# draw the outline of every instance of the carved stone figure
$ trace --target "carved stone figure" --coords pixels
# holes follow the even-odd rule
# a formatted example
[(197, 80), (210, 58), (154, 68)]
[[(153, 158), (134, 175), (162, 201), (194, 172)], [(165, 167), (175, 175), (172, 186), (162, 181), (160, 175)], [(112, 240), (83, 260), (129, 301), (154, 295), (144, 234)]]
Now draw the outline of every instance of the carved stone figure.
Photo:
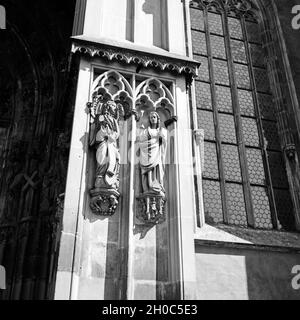
[(95, 145), (97, 150), (96, 152), (97, 168), (96, 172), (95, 188), (118, 188), (118, 180), (119, 152), (117, 142), (120, 134), (119, 123), (118, 125), (119, 115), (118, 107), (114, 101), (109, 101), (99, 106), (99, 114), (96, 115), (95, 122), (95, 127), (90, 137), (90, 144), (91, 146)]
[(160, 124), (160, 115), (156, 112), (151, 112), (149, 116), (149, 127), (138, 130), (137, 139), (138, 145), (140, 152), (140, 170), (142, 186), (142, 193), (138, 198), (138, 216), (141, 220), (153, 223), (157, 223), (164, 220), (164, 205), (166, 201), (165, 196), (164, 180), (165, 166), (165, 159), (167, 143), (167, 133), (166, 129), (162, 128)]
[(166, 130), (160, 126), (160, 115), (156, 112), (151, 112), (149, 116), (149, 127), (141, 130), (138, 134), (138, 140), (140, 152), (140, 159), (141, 177), (142, 183), (143, 193), (165, 196), (165, 190), (163, 185), (164, 171), (164, 166), (166, 150), (167, 138)]
[(92, 122), (90, 133), (90, 146), (94, 146), (96, 149), (96, 159), (97, 163), (94, 187), (90, 192), (92, 197), (91, 208), (94, 213), (102, 215), (113, 215), (116, 209), (118, 203), (119, 193), (119, 162), (120, 157), (118, 145), (118, 141), (120, 134), (119, 123), (120, 115), (122, 112), (122, 105), (117, 105), (114, 101), (110, 100), (103, 103), (99, 101), (95, 104), (90, 106)]

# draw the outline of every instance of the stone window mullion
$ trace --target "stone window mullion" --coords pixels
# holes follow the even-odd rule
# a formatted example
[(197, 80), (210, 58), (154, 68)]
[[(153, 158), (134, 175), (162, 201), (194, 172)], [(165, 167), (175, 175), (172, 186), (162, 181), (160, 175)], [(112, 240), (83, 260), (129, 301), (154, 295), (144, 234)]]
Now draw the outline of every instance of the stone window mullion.
[(243, 184), (243, 186), (245, 201), (247, 217), (248, 225), (255, 228), (254, 214), (250, 187), (250, 183), (247, 164), (246, 157), (245, 145), (242, 127), (241, 120), (241, 114), (239, 102), (238, 97), (238, 89), (235, 71), (235, 66), (232, 54), (231, 40), (229, 31), (228, 18), (227, 14), (223, 15), (224, 22), (223, 20), (225, 31), (225, 43), (228, 59), (229, 74), (231, 86), (231, 90), (233, 107), (233, 111), (235, 120), (235, 124), (239, 154)]
[(246, 11), (234, 3), (223, 0), (216, 2), (191, 1), (191, 27), (194, 58), (201, 63), (199, 76), (195, 82), (195, 91), (199, 126), (205, 130), (205, 163), (203, 173), (203, 192), (206, 223), (216, 224), (220, 223), (266, 230), (293, 230), (294, 224), (292, 213), (293, 207), (278, 132), (278, 125), (281, 119), (276, 119), (276, 112), (273, 99), (278, 96), (271, 90), (266, 65), (265, 58), (271, 59), (264, 52), (258, 20), (260, 19), (255, 8), (250, 5)]
[(223, 210), (223, 215), (224, 223), (229, 223), (228, 210), (226, 191), (226, 183), (225, 178), (223, 158), (222, 153), (220, 127), (219, 116), (217, 106), (216, 87), (214, 67), (213, 62), (213, 58), (211, 40), (210, 28), (208, 18), (208, 11), (204, 10), (205, 31), (207, 47), (208, 62), (210, 78), (211, 83), (210, 87), (211, 89), (212, 105), (214, 121), (214, 125), (216, 140), (216, 144), (218, 161), (220, 184), (221, 190), (221, 194)]
[(265, 165), (265, 171), (267, 182), (267, 186), (269, 197), (269, 201), (271, 210), (271, 214), (272, 222), (274, 229), (279, 229), (277, 209), (276, 208), (274, 191), (271, 177), (270, 168), (268, 160), (268, 156), (267, 149), (263, 136), (263, 130), (262, 117), (259, 106), (258, 99), (258, 92), (254, 74), (253, 58), (251, 54), (249, 39), (246, 28), (246, 22), (243, 17), (242, 21), (242, 28), (245, 39), (245, 44), (246, 54), (249, 66), (250, 81), (251, 83), (253, 99), (255, 113), (256, 115), (257, 124), (261, 149), (263, 157), (264, 167)]

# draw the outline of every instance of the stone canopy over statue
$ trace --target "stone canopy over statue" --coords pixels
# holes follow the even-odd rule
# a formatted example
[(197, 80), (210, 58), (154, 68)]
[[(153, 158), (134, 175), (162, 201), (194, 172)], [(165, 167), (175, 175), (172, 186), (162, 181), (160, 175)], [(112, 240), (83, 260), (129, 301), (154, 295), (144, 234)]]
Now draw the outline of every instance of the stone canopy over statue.
[(151, 223), (158, 223), (164, 221), (165, 217), (165, 205), (166, 199), (164, 183), (166, 150), (167, 148), (167, 130), (161, 126), (161, 118), (157, 111), (151, 111), (148, 116), (148, 127), (146, 128), (143, 126), (137, 130), (137, 141), (139, 153), (139, 157), (140, 175), (142, 190), (141, 194), (137, 197), (138, 203), (138, 218), (144, 222)]
[[(127, 174), (134, 170), (134, 164), (130, 163), (122, 172), (123, 176), (120, 178), (120, 163), (127, 164), (125, 156), (130, 154), (130, 141), (133, 141), (138, 149), (138, 166), (134, 172), (133, 186), (136, 194), (135, 210), (137, 219), (144, 224), (155, 224), (165, 221), (165, 214), (167, 198), (165, 185), (166, 155), (168, 150), (172, 150), (168, 145), (168, 133), (167, 128), (178, 120), (174, 113), (174, 101), (171, 93), (163, 83), (153, 78), (148, 79), (139, 84), (134, 93), (127, 80), (115, 71), (108, 71), (97, 78), (93, 85), (93, 101), (88, 104), (90, 116), (89, 144), (96, 165), (93, 180), (93, 186), (90, 190), (90, 207), (93, 213), (102, 216), (112, 216), (116, 211), (120, 196), (120, 179), (128, 179), (129, 175), (125, 177), (123, 173)], [(125, 125), (126, 120), (130, 119), (134, 115), (136, 121)], [(120, 147), (121, 138), (122, 143)]]

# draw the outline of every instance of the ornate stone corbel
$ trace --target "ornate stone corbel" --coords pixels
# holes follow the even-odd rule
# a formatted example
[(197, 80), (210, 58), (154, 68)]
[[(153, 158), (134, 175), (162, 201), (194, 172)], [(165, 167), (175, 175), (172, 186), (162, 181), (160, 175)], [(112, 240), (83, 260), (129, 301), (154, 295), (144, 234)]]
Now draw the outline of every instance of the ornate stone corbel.
[(295, 159), (296, 151), (296, 146), (294, 144), (291, 144), (287, 145), (284, 149), (284, 151), (288, 159), (291, 160)]
[(166, 218), (165, 215), (165, 208), (166, 200), (165, 196), (156, 195), (152, 194), (145, 194), (138, 197), (137, 198), (138, 202), (137, 213), (137, 218), (144, 223), (151, 224), (158, 224), (164, 222)]
[(90, 191), (90, 193), (92, 198), (90, 204), (93, 213), (94, 213), (101, 216), (112, 216), (115, 212), (117, 208), (119, 201), (120, 194), (117, 190), (111, 189), (106, 190), (105, 188), (96, 188)]

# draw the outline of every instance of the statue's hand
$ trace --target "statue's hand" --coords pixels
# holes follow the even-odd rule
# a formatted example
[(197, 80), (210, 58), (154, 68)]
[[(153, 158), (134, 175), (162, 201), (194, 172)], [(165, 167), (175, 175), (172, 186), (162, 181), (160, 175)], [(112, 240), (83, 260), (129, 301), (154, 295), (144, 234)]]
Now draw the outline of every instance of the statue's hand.
[(108, 136), (107, 138), (108, 142), (113, 143), (115, 142), (115, 140), (112, 136)]
[(140, 117), (137, 111), (136, 110), (132, 110), (131, 112), (133, 116), (134, 116), (136, 121), (139, 122), (140, 118)]

